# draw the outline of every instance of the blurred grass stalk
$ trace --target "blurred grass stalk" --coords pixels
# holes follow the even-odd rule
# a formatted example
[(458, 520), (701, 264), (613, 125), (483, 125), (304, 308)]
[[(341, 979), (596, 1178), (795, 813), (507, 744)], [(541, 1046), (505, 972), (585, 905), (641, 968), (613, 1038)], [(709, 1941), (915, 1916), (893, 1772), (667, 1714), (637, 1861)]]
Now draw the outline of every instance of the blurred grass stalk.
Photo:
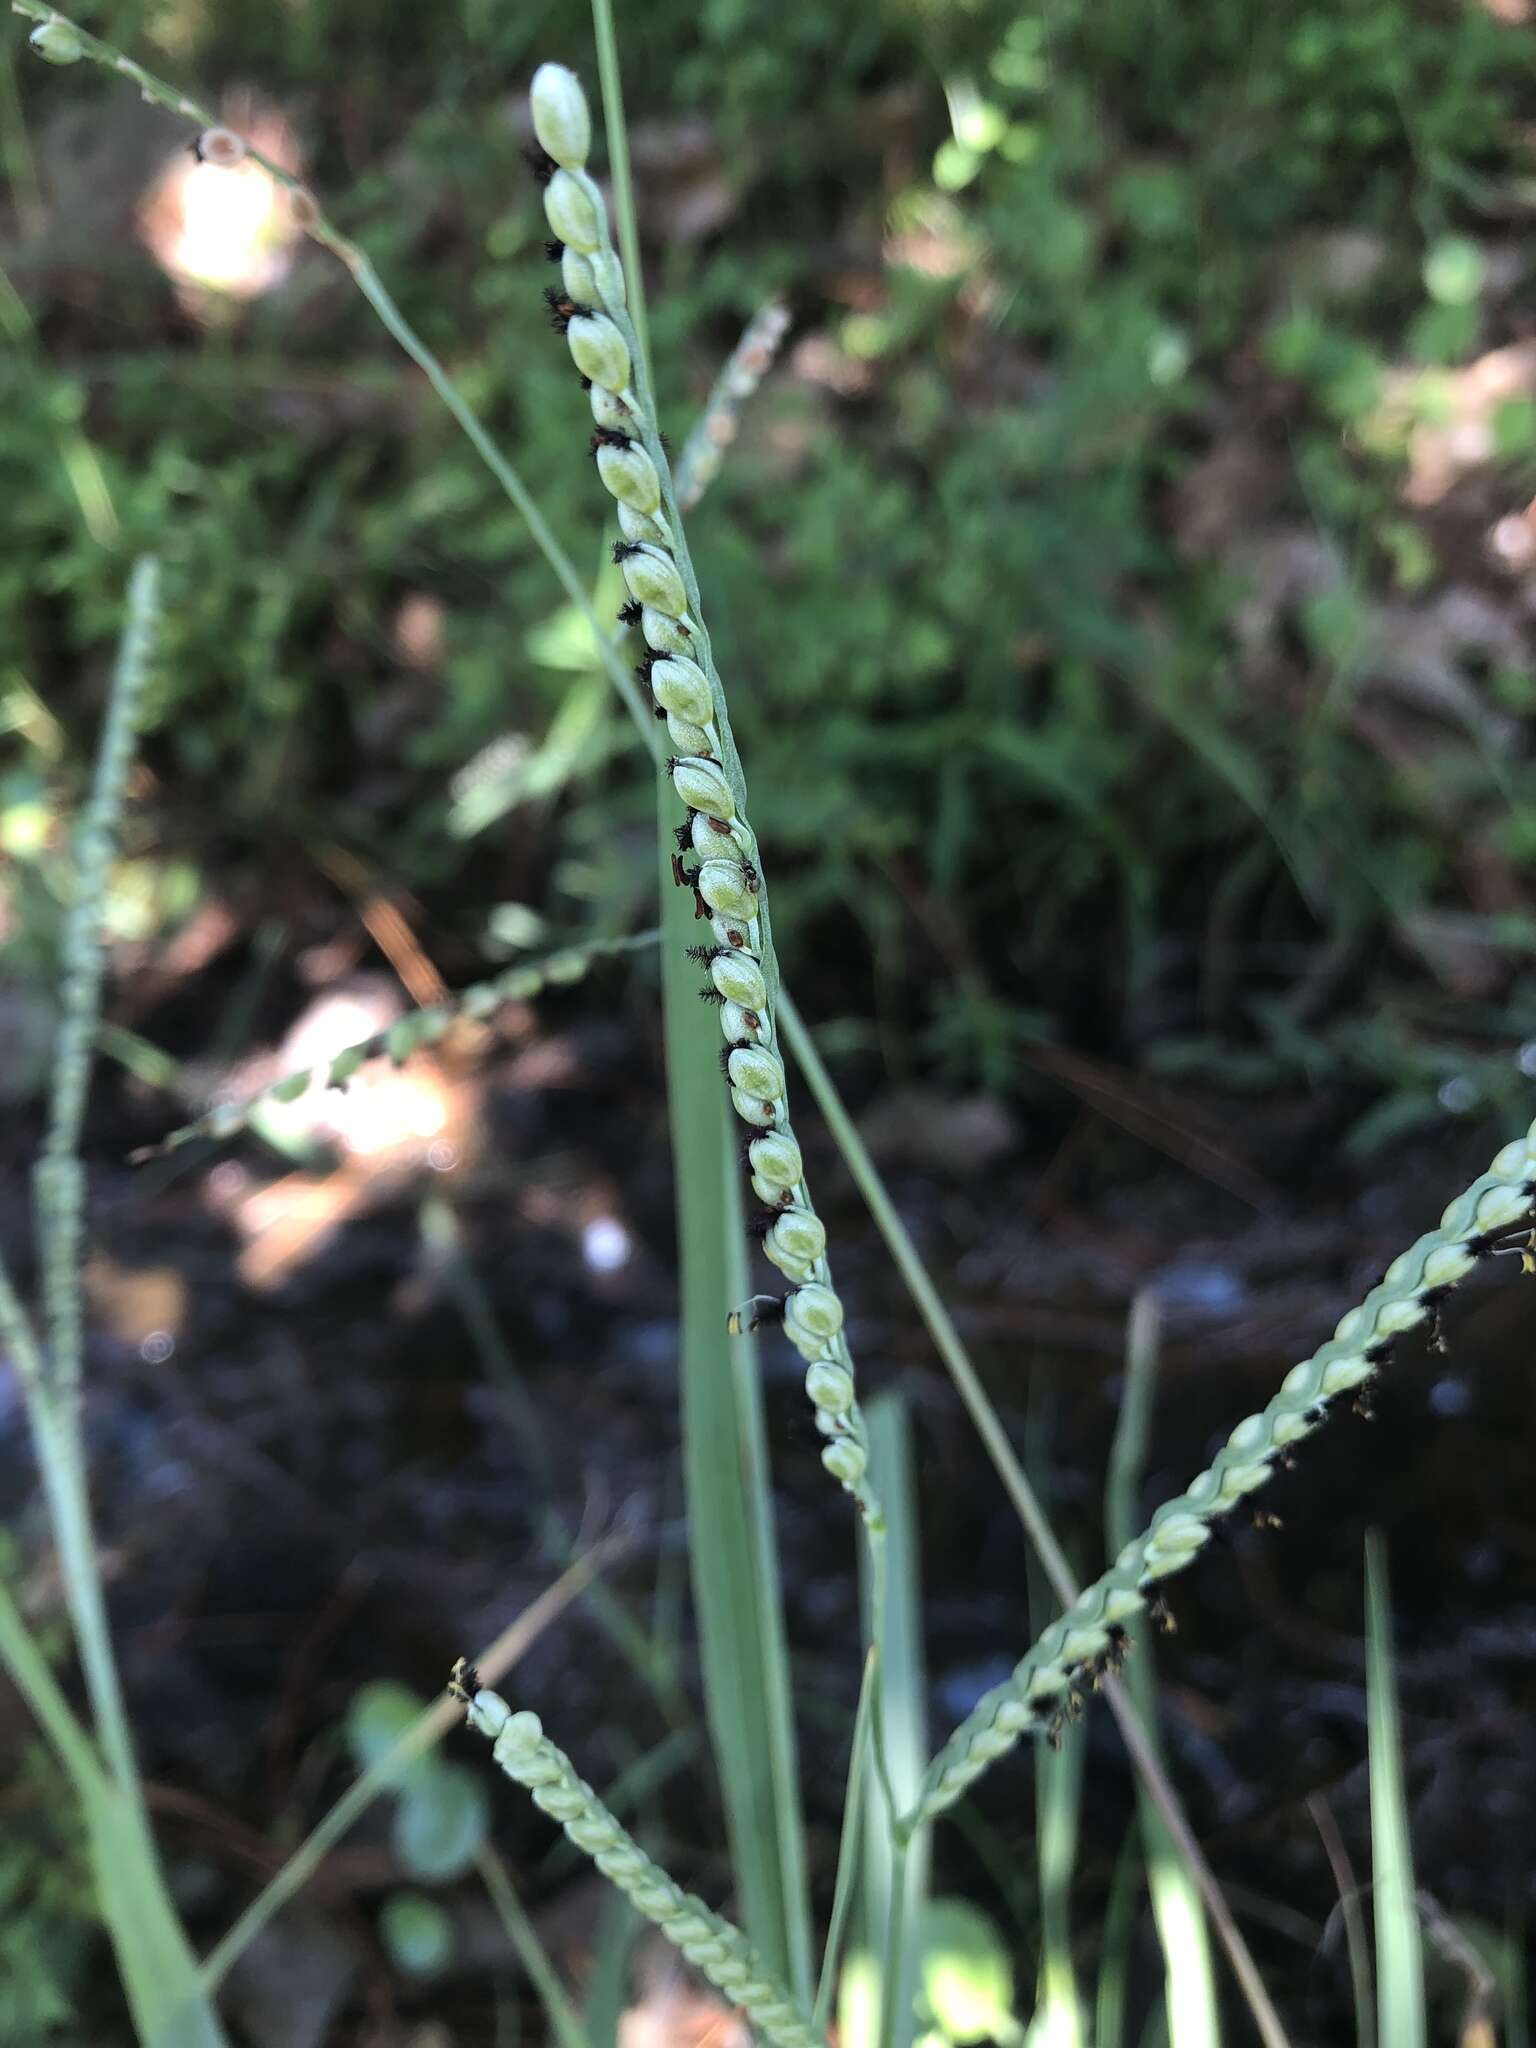
[[(1137, 1783), (1137, 1804), (1148, 1888), (1164, 1961), (1168, 2039), (1173, 2048), (1220, 2048), (1219, 2012), (1207, 1930), (1199, 1893), (1144, 1784)], [(1159, 1361), (1161, 1313), (1156, 1297), (1145, 1290), (1134, 1298), (1128, 1320), (1124, 1379), (1118, 1421), (1109, 1461), (1106, 1490), (1106, 1543), (1112, 1556), (1132, 1539), (1141, 1525), (1140, 1500)], [(1145, 1617), (1137, 1615), (1128, 1624), (1132, 1650), (1122, 1678), (1129, 1704), (1160, 1763), (1164, 1761), (1158, 1728), (1154, 1653)]]
[(875, 2038), (883, 2048), (910, 2048), (919, 1964), (919, 1932), (927, 1889), (930, 1838), (925, 1830), (907, 1844), (892, 1839), (892, 1812), (906, 1812), (916, 1800), (929, 1756), (922, 1632), (920, 1547), (907, 1407), (899, 1393), (883, 1393), (868, 1403), (872, 1482), (887, 1514), (887, 1539), (881, 1546), (860, 1545), (866, 1639), (874, 1644), (874, 1614), (880, 1609), (880, 1682), (873, 1690), (870, 1752), (864, 1763), (861, 1904), (866, 1939), (882, 1961)]
[(1422, 1938), (1415, 1889), (1394, 1656), (1386, 1543), (1379, 1531), (1370, 1530), (1365, 1545), (1366, 1591), (1367, 1715), (1372, 1851), (1372, 1893), (1376, 1956), (1378, 2048), (1425, 2048), (1427, 2038)]
[(66, 1603), (106, 1770), (55, 1686), (37, 1644), (8, 1599), (0, 1628), (0, 1656), (49, 1735), (81, 1803), (97, 1890), (139, 2039), (155, 2048), (222, 2048), (224, 2038), (166, 1886), (149, 1822), (112, 1644), (93, 1531), (81, 1427), (83, 1344), (81, 1263), (87, 1190), (79, 1146), (98, 1022), (105, 957), (100, 930), (140, 700), (154, 654), (160, 619), (159, 561), (145, 555), (132, 570), (92, 787), (75, 834), (75, 888), (63, 935), (60, 1009), (46, 1134), (34, 1175), (37, 1241), (47, 1345), (45, 1350), (4, 1264), (0, 1262), (0, 1323), (25, 1401)]
[[(1029, 2048), (1085, 2048), (1088, 2032), (1072, 1952), (1071, 1927), (1072, 1886), (1078, 1851), (1082, 1784), (1086, 1754), (1086, 1732), (1081, 1720), (1069, 1720), (1052, 1741), (1035, 1743), (1036, 1826), (1035, 1835), (1040, 1931), (1036, 2004), (1028, 2032)], [(1050, 1498), (1052, 1410), (1037, 1373), (1031, 1378), (1028, 1423), (1028, 1477), (1041, 1503)], [(1032, 1633), (1038, 1635), (1050, 1611), (1052, 1591), (1041, 1559), (1033, 1558), (1028, 1572)]]

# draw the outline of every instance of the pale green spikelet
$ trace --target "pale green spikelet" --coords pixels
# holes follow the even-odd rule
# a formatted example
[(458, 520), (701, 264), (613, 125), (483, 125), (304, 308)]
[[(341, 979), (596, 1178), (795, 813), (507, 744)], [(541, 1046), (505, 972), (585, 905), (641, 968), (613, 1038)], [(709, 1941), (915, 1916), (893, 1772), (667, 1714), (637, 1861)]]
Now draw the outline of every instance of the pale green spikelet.
[(1265, 1484), (1283, 1453), (1323, 1424), (1332, 1401), (1364, 1385), (1386, 1363), (1394, 1338), (1426, 1321), (1445, 1292), (1471, 1272), (1495, 1235), (1529, 1219), (1536, 1196), (1536, 1127), (1503, 1148), (1486, 1173), (1445, 1209), (1439, 1225), (1393, 1262), (1378, 1285), (1340, 1320), (1332, 1338), (1288, 1373), (1266, 1409), (1239, 1422), (1212, 1463), (1180, 1495), (1159, 1507), (1148, 1526), (1041, 1636), (1005, 1681), (985, 1694), (933, 1759), (906, 1829), (930, 1820), (951, 1806), (980, 1774), (1024, 1734), (1049, 1730), (1080, 1684), (1117, 1660), (1126, 1618), (1151, 1604), (1157, 1583), (1186, 1567), (1210, 1539), (1213, 1522)]
[[(677, 750), (666, 766), (689, 817), (679, 840), (699, 857), (696, 870), (674, 862), (676, 879), (692, 888), (716, 938), (707, 993), (720, 996), (725, 1070), (732, 1108), (756, 1136), (749, 1154), (752, 1190), (775, 1215), (764, 1250), (793, 1286), (774, 1311), (808, 1365), (807, 1390), (828, 1443), (822, 1462), (855, 1497), (872, 1534), (884, 1528), (879, 1504), (867, 1480), (867, 1431), (856, 1397), (842, 1304), (832, 1288), (823, 1230), (805, 1184), (800, 1151), (789, 1130), (788, 1090), (773, 1011), (778, 975), (755, 839), (747, 823), (745, 784), (677, 510), (677, 497), (636, 337), (626, 314), (622, 270), (612, 246), (603, 199), (584, 168), (591, 127), (578, 81), (557, 67), (543, 67), (533, 86), (535, 131), (559, 166), (545, 190), (546, 217), (574, 259), (566, 273), (569, 296), (579, 309), (565, 321), (566, 343), (590, 387), (598, 474), (617, 506), (623, 540), (613, 554), (630, 597), (624, 620), (638, 623), (648, 654), (640, 667)], [(768, 309), (715, 405), (713, 434), (720, 447), (730, 436), (721, 423), (756, 384), (788, 324), (781, 307)], [(731, 1320), (742, 1328), (754, 1317), (741, 1310)]]
[(29, 35), (28, 43), (33, 52), (45, 61), (58, 66), (65, 66), (78, 62), (84, 54), (84, 47), (80, 34), (73, 24), (62, 18), (53, 18), (39, 24)]
[(584, 168), (591, 145), (591, 122), (585, 95), (575, 74), (560, 64), (545, 62), (536, 71), (530, 85), (530, 103), (535, 134), (541, 147), (557, 165), (570, 171)]
[(493, 1759), (506, 1774), (529, 1791), (534, 1802), (663, 1935), (735, 2005), (740, 2007), (769, 2048), (825, 2048), (817, 2033), (741, 1932), (680, 1886), (643, 1851), (574, 1768), (568, 1756), (545, 1736), (538, 1716), (528, 1711), (514, 1712), (502, 1697), (480, 1686), (477, 1675), (460, 1660), (450, 1682), (450, 1692), (467, 1703), (470, 1725), (493, 1742)]

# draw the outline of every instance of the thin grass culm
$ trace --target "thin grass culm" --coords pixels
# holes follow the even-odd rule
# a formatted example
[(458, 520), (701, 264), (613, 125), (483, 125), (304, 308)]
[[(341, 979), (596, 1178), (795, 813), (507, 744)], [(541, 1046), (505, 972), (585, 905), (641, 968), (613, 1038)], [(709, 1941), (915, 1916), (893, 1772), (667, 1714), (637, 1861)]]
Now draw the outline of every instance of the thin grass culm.
[(791, 1284), (784, 1296), (760, 1295), (738, 1312), (741, 1325), (778, 1321), (807, 1364), (806, 1389), (826, 1443), (821, 1462), (856, 1500), (872, 1537), (884, 1526), (868, 1473), (868, 1432), (857, 1398), (842, 1301), (830, 1283), (825, 1231), (809, 1195), (801, 1152), (791, 1127), (775, 1016), (779, 977), (756, 838), (748, 821), (746, 786), (708, 636), (637, 337), (627, 313), (624, 271), (612, 244), (603, 196), (586, 169), (592, 122), (581, 82), (563, 66), (546, 64), (535, 74), (530, 96), (548, 224), (560, 243), (561, 288), (548, 293), (551, 313), (588, 391), (594, 429), (591, 445), (601, 480), (615, 500), (622, 539), (613, 551), (629, 595), (620, 621), (640, 630), (646, 648), (637, 669), (676, 750), (666, 765), (685, 813), (672, 870), (677, 885), (693, 890), (698, 920), (708, 923), (713, 943), (694, 952), (709, 976), (700, 994), (719, 1010), (723, 1040), (721, 1063), (735, 1112), (748, 1129), (746, 1152), (753, 1192), (769, 1213), (763, 1251)]

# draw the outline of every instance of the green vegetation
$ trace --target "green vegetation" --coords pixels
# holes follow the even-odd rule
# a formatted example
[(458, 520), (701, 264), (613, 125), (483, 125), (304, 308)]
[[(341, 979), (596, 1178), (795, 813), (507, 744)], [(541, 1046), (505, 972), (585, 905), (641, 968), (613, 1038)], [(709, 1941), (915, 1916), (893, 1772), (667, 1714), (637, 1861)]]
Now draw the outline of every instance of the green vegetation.
[[(686, 1492), (706, 1721), (728, 1832), (738, 1929), (617, 1817), (630, 1789), (599, 1790), (495, 1684), (515, 1650), (489, 1652), (454, 1695), (570, 1843), (780, 2048), (811, 2048), (836, 2000), (847, 2048), (1090, 2038), (1074, 1890), (1087, 1765), (1076, 1723), (1101, 1684), (1140, 1774), (1140, 1853), (1162, 1953), (1168, 2048), (1219, 2048), (1206, 1919), (1266, 2048), (1292, 2039), (1246, 1948), (1159, 1759), (1151, 1671), (1119, 1676), (1163, 1583), (1484, 1260), (1527, 1243), (1535, 1124), (1137, 1534), (1155, 1333), (1135, 1324), (1107, 1569), (1078, 1584), (1009, 1437), (778, 975), (763, 867), (771, 867), (786, 972), (848, 1013), (843, 1049), (885, 1049), (896, 1070), (1004, 1098), (1042, 1097), (1054, 1040), (1232, 1097), (1307, 1084), (1341, 1159), (1456, 1115), (1526, 1122), (1536, 939), (1523, 891), (1536, 772), (1514, 742), (1532, 703), (1518, 632), (1460, 559), (1518, 567), (1534, 468), (1536, 378), (1469, 373), (1512, 342), (1510, 268), (1490, 223), (1519, 186), (1525, 30), (1397, 5), (1043, 15), (894, 5), (853, 29), (831, 12), (763, 18), (731, 1), (663, 12), (624, 54), (639, 176), (673, 209), (648, 316), (608, 0), (596, 1), (620, 267), (590, 179), (580, 94), (548, 70), (535, 125), (560, 167), (544, 200), (561, 268), (551, 297), (598, 426), (597, 473), (620, 505), (611, 574), (564, 357), (530, 313), (539, 202), (515, 173), (519, 120), (466, 115), (574, 24), (507, 20), (471, 5), (327, 32), (358, 39), (343, 91), (354, 160), (314, 165), (323, 212), (275, 129), (240, 169), (276, 175), (267, 254), (291, 275), (247, 306), (182, 266), (174, 317), (103, 238), (92, 154), (118, 118), (113, 69), (206, 129), (200, 152), (232, 177), (245, 146), (192, 103), (32, 0), (33, 50), (68, 78), (0, 111), (17, 221), (49, 218), (0, 278), (21, 404), (4, 723), (21, 741), (0, 789), (9, 978), (25, 1030), (14, 1097), (51, 1089), (37, 1173), (39, 1313), (0, 1265), (0, 1321), (28, 1404), (90, 1727), (76, 1717), (24, 1612), (0, 1587), (0, 1657), (50, 1741), (74, 1881), (42, 1887), (23, 1841), (0, 1884), (49, 1927), (18, 2022), (40, 2041), (71, 2012), (70, 1920), (87, 1893), (109, 1931), (137, 2039), (170, 2048), (225, 2038), (216, 1998), (256, 1934), (379, 1795), (401, 1878), (377, 1914), (381, 1949), (401, 1980), (430, 1986), (456, 1958), (440, 1891), (473, 1871), (542, 2003), (553, 2037), (607, 2040), (630, 1922), (613, 1920), (583, 2018), (491, 1844), (481, 1779), (430, 1753), (453, 1716), (400, 1687), (360, 1694), (346, 1728), (358, 1776), (201, 1964), (160, 1864), (106, 1623), (78, 1391), (82, 1377), (85, 1084), (98, 1049), (157, 1087), (182, 1088), (176, 1060), (120, 1027), (101, 1028), (102, 924), (163, 939), (244, 872), (386, 875), (431, 906), (471, 986), (318, 1063), (343, 1083), (374, 1052), (395, 1063), (604, 957), (649, 947), (661, 842), (663, 1033), (678, 1186)], [(922, 1552), (907, 1410), (889, 1395), (862, 1412), (799, 1146), (789, 1137), (782, 1044), (802, 1071), (1034, 1546), (1056, 1616), (933, 1753), (916, 1582)], [(806, 1365), (823, 1464), (849, 1495), (865, 1570), (858, 1710), (830, 1917), (813, 1908), (738, 1149), (789, 1284), (780, 1319)], [(1015, 1944), (969, 1901), (929, 1893), (931, 1826), (1025, 1736), (1036, 1736), (1033, 2003), (1015, 1973)], [(1379, 1550), (1368, 1559), (1377, 2011), (1422, 2040), (1425, 1967)], [(804, 325), (702, 511), (696, 575), (660, 423), (679, 442), (744, 324), (782, 293)], [(154, 22), (158, 70), (260, 68), (266, 91), (337, 76), (314, 21), (268, 47), (269, 22)], [(1135, 1863), (1128, 1851), (1092, 1973), (1106, 2035), (1121, 2036)], [(661, 1626), (640, 1632), (621, 1604), (599, 1607), (666, 1714), (678, 1708)], [(307, 1088), (314, 1064), (145, 1148), (233, 1133)], [(626, 716), (653, 693), (675, 755), (653, 821)], [(153, 346), (105, 350), (65, 287), (91, 264), (114, 321)], [(125, 618), (89, 796), (76, 797), (96, 695), (95, 650)], [(604, 617), (625, 587), (650, 655), (637, 691)], [(684, 963), (696, 892), (728, 1059)], [(151, 787), (176, 792), (120, 825), (136, 726)], [(708, 121), (703, 158), (637, 122)], [(484, 970), (500, 940), (547, 949), (499, 976)], [(497, 1355), (472, 1282), (460, 1287), (478, 1347)], [(136, 9), (106, 9), (104, 33), (137, 44)], [(1369, 1971), (1350, 1921), (1362, 2039)]]

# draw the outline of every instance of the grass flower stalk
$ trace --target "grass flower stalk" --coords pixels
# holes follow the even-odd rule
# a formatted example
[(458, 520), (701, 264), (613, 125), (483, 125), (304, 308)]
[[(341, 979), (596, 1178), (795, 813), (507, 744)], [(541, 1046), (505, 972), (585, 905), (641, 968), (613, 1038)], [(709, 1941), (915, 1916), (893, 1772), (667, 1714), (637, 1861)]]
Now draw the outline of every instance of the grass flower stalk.
[(727, 452), (739, 434), (742, 414), (775, 360), (791, 322), (790, 310), (781, 299), (768, 300), (752, 317), (722, 369), (698, 419), (687, 438), (675, 468), (674, 482), (678, 508), (685, 513), (694, 508), (719, 472)]
[(202, 1115), (131, 1155), (140, 1164), (198, 1140), (223, 1141), (239, 1135), (264, 1106), (294, 1102), (318, 1083), (328, 1089), (344, 1089), (363, 1066), (374, 1059), (387, 1058), (398, 1067), (423, 1048), (438, 1043), (460, 1022), (485, 1022), (506, 1004), (529, 1001), (549, 987), (567, 987), (583, 979), (598, 961), (616, 955), (650, 949), (660, 936), (655, 928), (643, 932), (566, 948), (513, 966), (440, 1002), (415, 1008), (380, 1031), (347, 1046), (318, 1063), (295, 1070), (242, 1098), (218, 1103)]
[(481, 1686), (472, 1667), (458, 1665), (449, 1689), (467, 1705), (470, 1724), (493, 1743), (493, 1759), (508, 1776), (528, 1790), (537, 1806), (561, 1826), (568, 1837), (661, 1933), (719, 1990), (742, 2009), (770, 2048), (822, 2048), (817, 2032), (740, 1931), (683, 1888), (649, 1858), (576, 1771), (569, 1757), (545, 1735), (536, 1714), (514, 1711), (500, 1695)]
[(561, 290), (549, 293), (552, 314), (587, 389), (594, 425), (592, 448), (601, 480), (615, 500), (621, 535), (614, 554), (629, 595), (621, 619), (639, 628), (646, 647), (637, 670), (676, 750), (666, 765), (684, 812), (673, 879), (693, 892), (698, 920), (708, 924), (713, 943), (695, 949), (708, 978), (701, 994), (719, 1010), (723, 1041), (721, 1063), (733, 1108), (745, 1127), (752, 1190), (769, 1213), (762, 1248), (791, 1286), (783, 1296), (758, 1296), (740, 1312), (741, 1323), (779, 1321), (806, 1363), (806, 1389), (826, 1443), (821, 1462), (855, 1499), (873, 1536), (884, 1526), (868, 1474), (868, 1431), (857, 1397), (843, 1304), (831, 1283), (825, 1230), (814, 1208), (790, 1119), (776, 1014), (779, 977), (757, 840), (748, 819), (746, 785), (708, 635), (637, 337), (628, 316), (624, 272), (611, 240), (604, 197), (585, 167), (591, 126), (579, 80), (562, 66), (546, 64), (535, 74), (530, 95), (535, 133), (543, 153), (545, 217), (561, 244)]
[(1333, 1404), (1345, 1395), (1359, 1396), (1387, 1362), (1397, 1338), (1427, 1322), (1449, 1291), (1499, 1246), (1498, 1237), (1529, 1218), (1536, 1189), (1536, 1130), (1502, 1148), (1487, 1171), (1447, 1207), (1439, 1224), (1394, 1261), (1378, 1285), (1341, 1319), (1332, 1338), (1289, 1372), (1267, 1407), (1239, 1422), (1209, 1468), (1156, 1511), (1149, 1525), (1038, 1639), (1007, 1680), (987, 1692), (934, 1758), (915, 1806), (902, 1825), (909, 1829), (933, 1819), (952, 1805), (987, 1767), (1026, 1734), (1046, 1733), (1077, 1709), (1080, 1688), (1120, 1662), (1128, 1619), (1152, 1605), (1162, 1581), (1184, 1569), (1208, 1542), (1215, 1526), (1267, 1482), (1276, 1466), (1326, 1421)]

